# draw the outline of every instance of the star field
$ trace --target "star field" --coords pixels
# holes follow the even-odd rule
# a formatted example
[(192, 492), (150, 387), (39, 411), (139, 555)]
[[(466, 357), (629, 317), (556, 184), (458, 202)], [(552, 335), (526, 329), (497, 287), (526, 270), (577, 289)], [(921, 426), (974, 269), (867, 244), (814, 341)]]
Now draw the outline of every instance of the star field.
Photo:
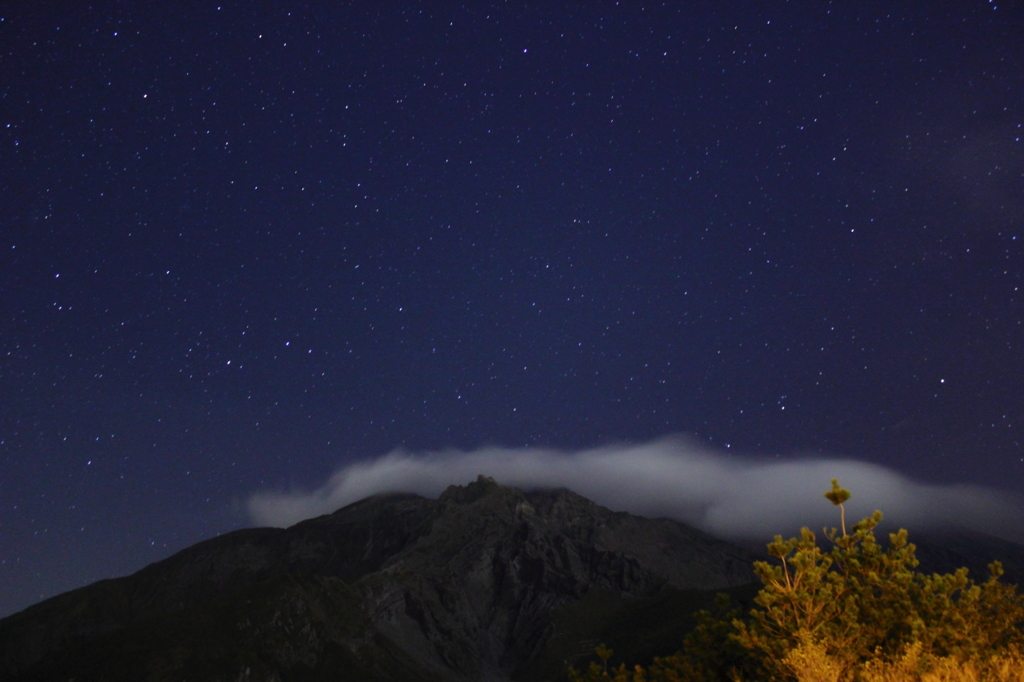
[(581, 448), (684, 434), (723, 452), (765, 457), (836, 456), (874, 462), (927, 481), (973, 483), (1024, 494), (1024, 5), (977, 1), (941, 8), (927, 4), (720, 3), (195, 3), (185, 7), (22, 3), (0, 13), (0, 616), (92, 580), (124, 574), (206, 537), (247, 524), (240, 502), (256, 490), (314, 487), (339, 466), (390, 452), (485, 446)]

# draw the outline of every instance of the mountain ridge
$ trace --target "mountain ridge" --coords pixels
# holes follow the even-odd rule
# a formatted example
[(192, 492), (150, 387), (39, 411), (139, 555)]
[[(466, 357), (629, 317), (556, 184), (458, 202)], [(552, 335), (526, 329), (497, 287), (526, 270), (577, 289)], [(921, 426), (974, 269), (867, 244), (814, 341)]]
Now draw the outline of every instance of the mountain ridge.
[(556, 634), (553, 613), (590, 595), (608, 594), (617, 609), (675, 594), (733, 588), (753, 582), (749, 553), (679, 522), (613, 512), (566, 489), (520, 491), (481, 477), (465, 486), (450, 486), (436, 501), (403, 492), (376, 495), (285, 529), (243, 529), (201, 542), (126, 577), (103, 581), (53, 598), (0, 621), (0, 680), (43, 679), (181, 679), (262, 679), (347, 679), (327, 674), (341, 666), (356, 674), (352, 679), (507, 680), (544, 656), (545, 648)]
[[(747, 608), (757, 591), (751, 564), (763, 554), (736, 546), (677, 521), (612, 511), (565, 488), (523, 491), (482, 476), (465, 486), (450, 486), (435, 501), (410, 493), (381, 493), (287, 528), (248, 528), (205, 540), (123, 578), (104, 580), (58, 596), (0, 620), (0, 681), (55, 680), (335, 680), (451, 682), (561, 679), (567, 664), (579, 664), (603, 641), (638, 663), (674, 650), (698, 608), (712, 608), (715, 592), (726, 591)], [(1024, 547), (979, 536), (925, 537), (919, 551), (924, 571), (948, 572), (968, 563), (976, 581), (989, 556), (1006, 559), (1011, 583), (1024, 565)]]

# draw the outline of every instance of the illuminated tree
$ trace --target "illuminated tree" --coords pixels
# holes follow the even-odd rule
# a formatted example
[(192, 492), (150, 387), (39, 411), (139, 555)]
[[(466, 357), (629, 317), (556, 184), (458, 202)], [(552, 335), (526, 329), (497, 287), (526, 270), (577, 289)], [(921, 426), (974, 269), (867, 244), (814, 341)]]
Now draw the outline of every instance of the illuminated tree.
[(602, 646), (598, 653), (605, 665), (592, 664), (585, 675), (570, 671), (573, 682), (723, 682), (736, 679), (811, 682), (846, 682), (855, 678), (864, 682), (918, 681), (925, 679), (977, 679), (1024, 682), (1024, 659), (1020, 654), (1024, 605), (1014, 586), (1001, 584), (1002, 566), (993, 562), (988, 580), (976, 585), (964, 567), (952, 574), (922, 575), (906, 530), (890, 534), (885, 548), (875, 539), (874, 530), (883, 517), (878, 511), (846, 530), (844, 504), (851, 496), (835, 479), (825, 497), (840, 508), (840, 527), (824, 531), (827, 551), (819, 547), (815, 534), (805, 527), (795, 539), (776, 536), (767, 549), (776, 562), (755, 562), (754, 569), (763, 586), (746, 621), (735, 611), (717, 618), (706, 612), (697, 613), (698, 627), (685, 638), (682, 652), (656, 660), (647, 668), (607, 668), (611, 650)]
[(1015, 643), (1021, 635), (1016, 625), (1024, 621), (1024, 609), (1014, 587), (1000, 584), (1001, 564), (992, 564), (990, 579), (979, 586), (969, 579), (965, 568), (948, 575), (926, 575), (916, 572), (915, 546), (908, 542), (906, 529), (889, 535), (888, 548), (878, 543), (873, 531), (883, 517), (879, 511), (855, 524), (847, 535), (843, 504), (851, 495), (833, 479), (833, 488), (824, 496), (841, 508), (841, 528), (824, 531), (831, 548), (827, 553), (818, 546), (815, 534), (805, 527), (798, 538), (784, 539), (777, 535), (767, 550), (779, 563), (757, 562), (754, 569), (763, 584), (749, 621), (734, 621), (739, 643), (760, 655), (777, 675), (795, 676), (800, 666), (817, 668), (815, 679), (847, 680), (858, 664), (871, 658), (894, 659), (913, 646), (926, 658), (950, 656), (964, 659)]

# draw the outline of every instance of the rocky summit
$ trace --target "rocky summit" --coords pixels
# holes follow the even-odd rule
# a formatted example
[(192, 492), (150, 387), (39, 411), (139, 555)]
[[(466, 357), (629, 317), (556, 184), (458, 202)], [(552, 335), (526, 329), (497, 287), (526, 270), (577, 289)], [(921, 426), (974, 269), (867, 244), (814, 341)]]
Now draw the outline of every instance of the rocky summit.
[(716, 592), (752, 584), (751, 554), (681, 523), (610, 511), (566, 489), (524, 492), (482, 477), (466, 486), (451, 486), (436, 501), (409, 494), (378, 495), (285, 529), (245, 529), (203, 542), (127, 577), (103, 581), (53, 598), (0, 621), (0, 680), (354, 680), (375, 681), (538, 680), (563, 678), (566, 664), (577, 663), (618, 627), (620, 641), (633, 641), (637, 654), (660, 642), (671, 651), (693, 610), (709, 604)]

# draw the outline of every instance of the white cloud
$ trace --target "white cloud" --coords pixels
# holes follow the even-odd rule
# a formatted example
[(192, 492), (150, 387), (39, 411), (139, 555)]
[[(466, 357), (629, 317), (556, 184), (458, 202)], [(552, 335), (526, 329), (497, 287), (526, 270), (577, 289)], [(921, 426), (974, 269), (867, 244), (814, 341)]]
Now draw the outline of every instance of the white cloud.
[(256, 525), (284, 526), (337, 509), (375, 493), (405, 491), (436, 498), (448, 485), (469, 483), (480, 474), (491, 476), (500, 483), (525, 489), (566, 487), (609, 508), (649, 516), (670, 516), (725, 538), (768, 539), (776, 533), (791, 534), (804, 524), (816, 530), (838, 524), (838, 513), (823, 497), (833, 477), (854, 494), (846, 506), (848, 525), (879, 508), (885, 513), (888, 530), (898, 525), (914, 530), (961, 526), (1020, 542), (1024, 540), (1022, 502), (1011, 494), (978, 486), (924, 484), (882, 466), (846, 459), (760, 459), (731, 456), (698, 448), (681, 438), (668, 438), (641, 445), (617, 445), (575, 452), (540, 449), (484, 448), (469, 452), (449, 451), (414, 454), (399, 451), (341, 468), (319, 489), (309, 492), (263, 492), (252, 495), (246, 506)]

